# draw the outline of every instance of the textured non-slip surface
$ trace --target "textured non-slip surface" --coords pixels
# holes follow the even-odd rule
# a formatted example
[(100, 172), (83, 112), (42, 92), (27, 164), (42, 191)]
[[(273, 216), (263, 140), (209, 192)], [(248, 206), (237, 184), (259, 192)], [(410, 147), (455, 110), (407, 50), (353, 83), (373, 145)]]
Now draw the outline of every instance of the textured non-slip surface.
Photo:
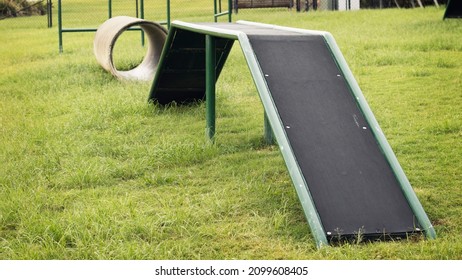
[(265, 77), (291, 146), (306, 181), (325, 230), (329, 235), (380, 235), (384, 233), (393, 235), (411, 232), (417, 227), (413, 214), (393, 173), (355, 101), (344, 78), (341, 74), (322, 36), (293, 36), (287, 37), (250, 35), (249, 38)]

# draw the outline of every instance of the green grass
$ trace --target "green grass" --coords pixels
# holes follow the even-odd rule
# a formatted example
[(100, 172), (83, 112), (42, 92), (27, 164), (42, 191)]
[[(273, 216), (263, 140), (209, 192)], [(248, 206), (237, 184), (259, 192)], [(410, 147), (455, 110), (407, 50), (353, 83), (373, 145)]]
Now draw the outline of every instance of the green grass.
[[(0, 259), (462, 259), (462, 143), (462, 20), (442, 21), (443, 9), (426, 8), (407, 10), (365, 10), (357, 12), (335, 12), (297, 13), (284, 10), (240, 11), (239, 18), (302, 28), (326, 30), (334, 35), (365, 95), (438, 234), (437, 240), (412, 240), (345, 245), (316, 249), (297, 197), (278, 149), (263, 143), (263, 110), (239, 48), (234, 48), (218, 83), (217, 136), (216, 145), (207, 145), (205, 138), (205, 105), (161, 108), (147, 103), (150, 83), (117, 81), (99, 67), (92, 53), (93, 34), (65, 34), (64, 54), (57, 54), (57, 28), (47, 29), (45, 17), (16, 18), (0, 21), (0, 98), (1, 102), (0, 169)], [(128, 38), (121, 45), (134, 44)], [(138, 35), (132, 40), (139, 43)]]

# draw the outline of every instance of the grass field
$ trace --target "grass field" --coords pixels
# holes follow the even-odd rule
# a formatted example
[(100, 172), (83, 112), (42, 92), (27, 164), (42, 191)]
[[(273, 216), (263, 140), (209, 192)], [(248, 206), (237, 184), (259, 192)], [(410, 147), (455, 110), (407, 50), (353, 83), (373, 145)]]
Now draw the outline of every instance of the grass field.
[[(430, 8), (423, 9), (362, 10), (357, 12), (333, 12), (297, 13), (285, 10), (242, 12), (237, 18), (289, 26), (330, 31), (334, 35), (382, 128), (437, 232), (437, 240), (426, 239), (341, 245), (317, 250), (286, 168), (277, 147), (265, 145), (263, 139), (263, 110), (240, 49), (235, 46), (219, 80), (217, 103), (217, 136), (215, 145), (208, 145), (205, 139), (205, 105), (163, 108), (147, 103), (150, 83), (118, 81), (100, 68), (92, 54), (93, 33), (65, 34), (64, 53), (58, 54), (57, 28), (46, 29), (46, 17), (15, 18), (0, 21), (0, 156), (0, 259), (462, 259), (462, 20), (442, 20), (444, 9)], [(139, 34), (131, 33), (121, 40), (122, 49), (139, 50)], [(140, 54), (127, 52), (118, 56), (136, 57)]]

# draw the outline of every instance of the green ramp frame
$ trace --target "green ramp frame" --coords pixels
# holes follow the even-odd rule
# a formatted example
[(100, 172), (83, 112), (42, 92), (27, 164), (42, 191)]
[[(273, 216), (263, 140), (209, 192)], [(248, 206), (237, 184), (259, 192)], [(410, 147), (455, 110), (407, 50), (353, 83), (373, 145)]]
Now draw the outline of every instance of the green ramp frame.
[[(206, 124), (207, 137), (213, 141), (215, 130), (215, 83), (230, 49), (223, 48), (221, 56), (216, 42), (222, 39), (237, 40), (242, 50), (264, 108), (266, 117), (269, 122), (284, 159), (315, 241), (318, 248), (328, 244), (326, 234), (308, 188), (307, 183), (301, 171), (289, 142), (280, 117), (260, 66), (248, 37), (244, 32), (230, 28), (220, 28), (220, 25), (187, 23), (179, 21), (173, 21), (158, 67), (148, 100), (156, 102), (159, 85), (159, 80), (163, 70), (166, 58), (177, 31), (187, 31), (205, 36), (205, 95), (197, 99), (206, 99), (207, 126)], [(370, 127), (375, 138), (398, 181), (404, 196), (427, 238), (432, 239), (436, 238), (435, 231), (389, 144), (382, 131), (345, 60), (332, 35), (327, 32), (298, 29), (244, 21), (236, 22), (243, 25), (273, 29), (309, 35), (317, 35), (323, 37), (333, 58), (344, 77), (356, 101), (357, 105), (363, 114)]]

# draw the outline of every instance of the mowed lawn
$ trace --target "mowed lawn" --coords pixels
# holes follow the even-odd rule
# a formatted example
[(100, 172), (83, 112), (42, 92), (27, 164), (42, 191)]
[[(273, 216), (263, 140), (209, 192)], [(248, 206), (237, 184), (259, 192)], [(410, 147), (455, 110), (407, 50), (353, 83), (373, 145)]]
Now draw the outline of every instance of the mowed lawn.
[[(444, 9), (428, 7), (424, 9), (363, 10), (354, 12), (321, 12), (299, 13), (283, 9), (242, 11), (235, 18), (301, 28), (330, 31), (335, 38), (406, 174), (437, 232), (437, 240), (421, 238), (397, 241), (353, 244), (349, 243), (317, 249), (278, 147), (265, 145), (263, 138), (263, 109), (240, 49), (236, 44), (218, 82), (216, 143), (211, 146), (205, 139), (205, 104), (162, 107), (146, 102), (151, 83), (118, 81), (98, 66), (92, 51), (93, 33), (64, 34), (64, 52), (59, 55), (57, 27), (46, 29), (46, 17), (40, 16), (0, 20), (0, 259), (462, 259), (462, 20), (442, 20)], [(117, 47), (117, 57), (121, 67), (135, 65), (143, 55), (138, 32), (126, 32)], [(195, 17), (184, 15), (184, 21)]]

